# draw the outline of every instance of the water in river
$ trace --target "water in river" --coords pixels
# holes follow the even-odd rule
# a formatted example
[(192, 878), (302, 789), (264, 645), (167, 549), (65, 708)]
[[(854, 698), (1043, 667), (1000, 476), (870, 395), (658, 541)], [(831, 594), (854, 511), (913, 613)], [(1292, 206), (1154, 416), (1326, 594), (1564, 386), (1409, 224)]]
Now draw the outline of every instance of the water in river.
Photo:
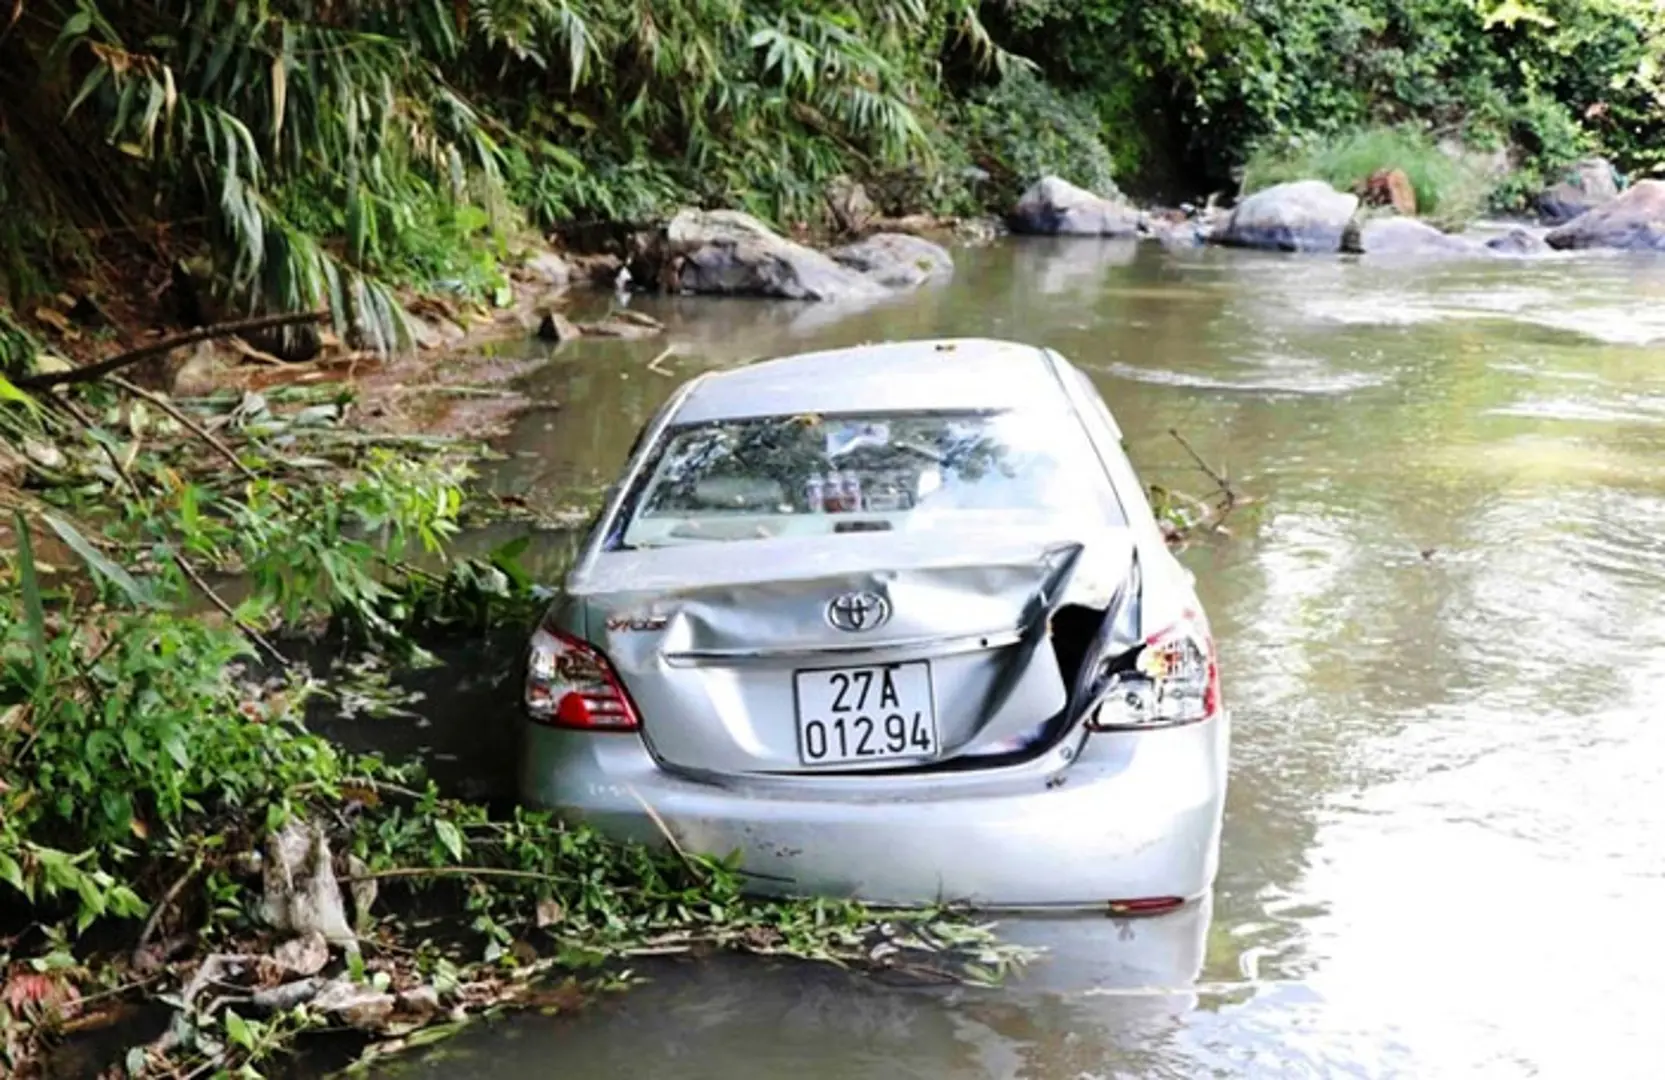
[(954, 283), (863, 312), (747, 301), (667, 300), (640, 305), (670, 322), (677, 353), (649, 368), (666, 341), (568, 347), (530, 380), (557, 408), (523, 417), (495, 484), (548, 501), (610, 479), (648, 412), (691, 372), (782, 352), (901, 336), (989, 335), (1055, 346), (1091, 372), (1106, 394), (1146, 480), (1196, 492), (1209, 487), (1168, 431), (1175, 428), (1262, 504), (1229, 538), (1188, 551), (1220, 642), (1236, 737), (1220, 876), (1212, 906), (1152, 921), (1062, 920), (1013, 926), (1014, 935), (1050, 944), (1053, 955), (1020, 983), (994, 991), (899, 989), (813, 967), (729, 961), (679, 966), (574, 1018), (523, 1018), (466, 1036), (402, 1074), (454, 1078), (1028, 1078), (1248, 1076), (1658, 1077), (1665, 1067), (1665, 677), (1665, 264), (1596, 256), (1478, 264), (1404, 265), (1078, 242), (1015, 242), (959, 253)]

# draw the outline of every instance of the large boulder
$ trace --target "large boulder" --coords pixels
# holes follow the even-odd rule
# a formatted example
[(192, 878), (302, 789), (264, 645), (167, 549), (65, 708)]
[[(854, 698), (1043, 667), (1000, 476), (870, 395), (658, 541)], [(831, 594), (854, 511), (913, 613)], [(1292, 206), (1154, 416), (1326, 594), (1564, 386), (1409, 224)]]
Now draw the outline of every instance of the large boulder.
[(1309, 252), (1336, 252), (1341, 249), (1343, 237), (1358, 207), (1357, 196), (1339, 192), (1323, 181), (1310, 180), (1280, 184), (1255, 193), (1238, 203), (1222, 225), (1211, 232), (1211, 242), (1227, 246)]
[(1614, 200), (1587, 212), (1572, 221), (1549, 232), (1544, 239), (1555, 249), (1607, 248), (1620, 250), (1665, 252), (1665, 181), (1645, 180), (1636, 183)]
[(1564, 224), (1593, 209), (1611, 202), (1619, 196), (1617, 174), (1611, 163), (1603, 158), (1590, 158), (1578, 162), (1571, 167), (1563, 180), (1552, 185), (1540, 194), (1538, 201), (1539, 214), (1544, 223), (1552, 225)]
[(755, 296), (810, 300), (846, 300), (876, 296), (884, 291), (878, 283), (825, 255), (779, 236), (758, 220), (739, 211), (685, 209), (675, 216), (666, 229), (667, 261), (659, 281), (670, 290), (688, 293)]
[(943, 247), (921, 237), (900, 233), (879, 233), (853, 244), (832, 250), (828, 253), (833, 260), (868, 277), (887, 288), (912, 288), (931, 280), (945, 278), (952, 274), (953, 264), (951, 257)]
[(1136, 210), (1124, 203), (1102, 197), (1055, 176), (1048, 176), (1036, 182), (1022, 195), (1010, 216), (1010, 226), (1014, 232), (1038, 235), (1057, 235), (1131, 237), (1138, 232), (1139, 216)]
[(1360, 227), (1348, 230), (1344, 243), (1345, 250), (1368, 256), (1411, 258), (1486, 256), (1491, 253), (1486, 246), (1472, 239), (1448, 234), (1421, 221), (1399, 217), (1389, 217), (1367, 221)]

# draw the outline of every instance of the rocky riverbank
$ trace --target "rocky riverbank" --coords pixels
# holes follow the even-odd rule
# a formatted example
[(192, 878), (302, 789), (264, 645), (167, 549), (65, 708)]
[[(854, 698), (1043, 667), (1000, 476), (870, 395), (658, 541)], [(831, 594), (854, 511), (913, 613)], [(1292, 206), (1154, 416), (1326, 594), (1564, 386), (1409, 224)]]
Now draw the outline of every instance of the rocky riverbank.
[[(657, 321), (628, 308), (633, 293), (766, 298), (826, 304), (871, 304), (944, 281), (955, 272), (951, 247), (1011, 234), (1149, 241), (1171, 248), (1219, 246), (1392, 260), (1538, 258), (1569, 250), (1665, 251), (1665, 181), (1643, 180), (1621, 187), (1605, 160), (1581, 162), (1539, 196), (1540, 219), (1498, 230), (1450, 230), (1418, 216), (1415, 193), (1398, 170), (1384, 170), (1347, 192), (1316, 178), (1276, 184), (1246, 195), (1229, 206), (1140, 207), (1118, 193), (1104, 196), (1048, 175), (1025, 189), (1002, 217), (959, 219), (925, 216), (881, 219), (860, 185), (847, 182), (828, 195), (835, 233), (786, 235), (740, 210), (683, 209), (655, 228), (605, 230), (599, 238), (524, 237), (505, 259), (506, 283), (491, 302), (469, 301), (440, 292), (404, 295), (409, 340), (400, 357), (390, 359), (355, 347), (326, 331), (262, 340), (206, 341), (149, 370), (151, 384), (186, 394), (328, 377), (345, 365), (366, 376), (368, 394), (382, 384), (403, 395), (412, 379), (431, 388), (425, 409), (457, 412), (471, 426), (505, 416), (517, 403), (506, 393), (489, 402), (446, 395), (445, 385), (474, 374), (444, 376), (419, 356), (469, 351), (494, 340), (536, 335), (557, 344), (581, 337), (639, 338), (663, 332)], [(391, 417), (399, 407), (390, 398), (380, 406)]]
[[(625, 293), (640, 289), (675, 294), (760, 297), (825, 302), (864, 302), (927, 285), (953, 274), (953, 261), (947, 245), (957, 239), (987, 239), (1006, 231), (1022, 235), (1139, 239), (1180, 247), (1214, 245), (1278, 251), (1390, 258), (1522, 258), (1588, 248), (1640, 251), (1665, 250), (1665, 181), (1641, 180), (1621, 191), (1604, 160), (1584, 162), (1540, 197), (1541, 218), (1536, 228), (1524, 223), (1487, 238), (1441, 228), (1417, 217), (1415, 197), (1403, 175), (1388, 169), (1355, 192), (1341, 191), (1316, 178), (1279, 184), (1245, 195), (1231, 207), (1141, 208), (1121, 196), (1105, 197), (1050, 175), (1028, 187), (1003, 219), (910, 219), (902, 228), (855, 224), (849, 234), (823, 247), (782, 235), (756, 218), (737, 211), (684, 209), (661, 229), (633, 235), (623, 254), (582, 256), (554, 275), (563, 283), (586, 281), (610, 285)], [(562, 257), (548, 252), (537, 255), (537, 265), (549, 274)], [(863, 200), (859, 188), (845, 199)]]

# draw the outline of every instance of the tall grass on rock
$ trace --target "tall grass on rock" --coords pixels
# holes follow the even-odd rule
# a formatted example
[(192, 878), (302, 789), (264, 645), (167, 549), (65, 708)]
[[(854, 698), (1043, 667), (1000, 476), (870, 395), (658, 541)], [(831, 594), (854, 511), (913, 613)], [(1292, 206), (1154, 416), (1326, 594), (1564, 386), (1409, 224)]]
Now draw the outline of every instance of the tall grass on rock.
[(1418, 214), (1444, 224), (1460, 224), (1477, 216), (1484, 208), (1494, 183), (1473, 158), (1446, 152), (1425, 133), (1411, 128), (1378, 126), (1356, 129), (1335, 135), (1263, 143), (1251, 155), (1244, 169), (1243, 190), (1248, 193), (1283, 182), (1318, 178), (1343, 191), (1352, 191), (1378, 171), (1398, 168), (1407, 175), (1416, 194)]

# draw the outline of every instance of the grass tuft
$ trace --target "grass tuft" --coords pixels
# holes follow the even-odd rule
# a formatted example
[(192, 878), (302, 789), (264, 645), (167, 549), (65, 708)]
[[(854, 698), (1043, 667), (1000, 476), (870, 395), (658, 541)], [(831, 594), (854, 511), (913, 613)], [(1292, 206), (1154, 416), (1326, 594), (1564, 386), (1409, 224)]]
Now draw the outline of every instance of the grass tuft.
[(1427, 134), (1413, 128), (1378, 126), (1352, 130), (1331, 136), (1313, 136), (1280, 144), (1264, 143), (1253, 152), (1245, 168), (1243, 186), (1245, 193), (1289, 181), (1320, 178), (1340, 190), (1352, 190), (1380, 169), (1404, 170), (1415, 190), (1419, 215), (1442, 225), (1459, 225), (1477, 217), (1485, 206), (1494, 183), (1476, 163), (1445, 152)]

